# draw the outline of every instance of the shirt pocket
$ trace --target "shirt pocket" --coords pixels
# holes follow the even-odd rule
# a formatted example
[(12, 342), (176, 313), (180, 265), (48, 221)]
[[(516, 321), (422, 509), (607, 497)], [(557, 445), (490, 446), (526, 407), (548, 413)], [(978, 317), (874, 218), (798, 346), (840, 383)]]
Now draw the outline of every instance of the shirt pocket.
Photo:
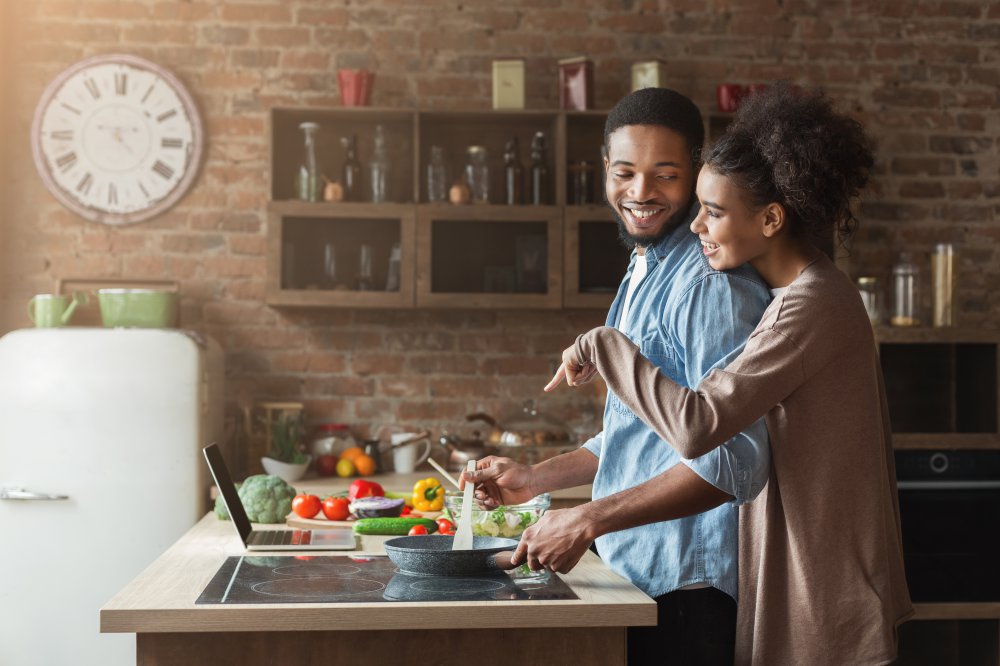
[[(675, 354), (673, 348), (661, 339), (642, 341), (639, 345), (641, 354), (654, 364), (672, 380), (677, 381), (677, 366)], [(637, 419), (636, 415), (626, 406), (614, 392), (608, 391), (608, 404), (615, 413), (627, 419)], [(684, 385), (683, 381), (679, 383)]]

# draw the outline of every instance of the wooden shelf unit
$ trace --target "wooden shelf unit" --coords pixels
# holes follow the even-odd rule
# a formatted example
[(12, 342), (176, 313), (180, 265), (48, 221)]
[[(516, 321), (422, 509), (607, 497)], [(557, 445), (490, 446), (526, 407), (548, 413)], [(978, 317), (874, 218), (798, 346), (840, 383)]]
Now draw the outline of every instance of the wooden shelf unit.
[(898, 449), (1000, 449), (1000, 332), (983, 329), (914, 327), (898, 328), (879, 326), (875, 331), (885, 380), (893, 431), (894, 447)]
[[(440, 308), (517, 308), (606, 307), (611, 299), (577, 299), (563, 288), (567, 280), (564, 238), (568, 161), (586, 160), (594, 164), (591, 199), (604, 198), (600, 164), (605, 111), (495, 110), (452, 111), (348, 108), (274, 108), (270, 114), (268, 303), (277, 306), (302, 307)], [(303, 122), (317, 122), (316, 145), (319, 173), (338, 182), (345, 153), (339, 138), (357, 134), (357, 154), (362, 167), (361, 192), (369, 193), (368, 171), (376, 126), (383, 126), (390, 154), (390, 196), (393, 203), (377, 204), (359, 202), (315, 203), (296, 200), (296, 176), (304, 156)], [(426, 175), (431, 146), (441, 146), (449, 168), (449, 183), (459, 178), (468, 145), (482, 145), (487, 149), (490, 172), (490, 205), (456, 205), (428, 202)], [(504, 205), (503, 147), (510, 138), (517, 136), (526, 202), (530, 200), (530, 157), (532, 136), (544, 132), (548, 176), (544, 193), (545, 205)], [(374, 245), (374, 291), (356, 291), (347, 279), (335, 289), (323, 283), (322, 246), (334, 242), (338, 260), (348, 270), (357, 263), (356, 252), (362, 242)], [(400, 243), (402, 259), (399, 292), (379, 291), (379, 278), (384, 285), (388, 253), (393, 242)], [(526, 275), (535, 267), (539, 238), (544, 238), (544, 285), (540, 288)], [(624, 271), (605, 277), (616, 285)], [(568, 261), (578, 271), (578, 256)], [(473, 270), (477, 256), (484, 264)]]

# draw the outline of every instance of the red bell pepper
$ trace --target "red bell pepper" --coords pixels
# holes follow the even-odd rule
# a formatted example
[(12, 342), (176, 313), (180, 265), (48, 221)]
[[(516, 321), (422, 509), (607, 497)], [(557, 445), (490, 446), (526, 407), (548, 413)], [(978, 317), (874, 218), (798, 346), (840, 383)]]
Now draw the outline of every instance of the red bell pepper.
[(385, 492), (381, 485), (375, 482), (369, 481), (362, 479), (357, 479), (351, 483), (348, 493), (349, 500), (353, 501), (359, 498), (385, 496)]

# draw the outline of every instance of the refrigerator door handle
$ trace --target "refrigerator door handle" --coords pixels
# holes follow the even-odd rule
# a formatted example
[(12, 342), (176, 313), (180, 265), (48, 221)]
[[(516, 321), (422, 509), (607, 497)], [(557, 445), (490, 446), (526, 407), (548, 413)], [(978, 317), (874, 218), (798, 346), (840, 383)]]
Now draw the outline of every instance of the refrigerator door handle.
[(65, 500), (69, 499), (68, 495), (41, 493), (26, 491), (22, 488), (2, 488), (0, 491), (0, 500), (42, 500), (46, 501), (57, 500)]

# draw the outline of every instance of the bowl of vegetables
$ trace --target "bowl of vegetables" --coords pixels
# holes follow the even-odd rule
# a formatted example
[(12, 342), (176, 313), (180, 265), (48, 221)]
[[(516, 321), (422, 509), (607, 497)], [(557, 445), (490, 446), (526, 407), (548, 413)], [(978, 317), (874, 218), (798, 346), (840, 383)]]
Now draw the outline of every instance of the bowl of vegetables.
[[(504, 505), (490, 510), (474, 500), (472, 512), (472, 531), (474, 536), (514, 538), (518, 540), (525, 529), (538, 521), (551, 504), (551, 496), (546, 492), (524, 503), (513, 505)], [(456, 491), (448, 491), (445, 497), (445, 506), (453, 521), (457, 526), (462, 514), (463, 493)]]

